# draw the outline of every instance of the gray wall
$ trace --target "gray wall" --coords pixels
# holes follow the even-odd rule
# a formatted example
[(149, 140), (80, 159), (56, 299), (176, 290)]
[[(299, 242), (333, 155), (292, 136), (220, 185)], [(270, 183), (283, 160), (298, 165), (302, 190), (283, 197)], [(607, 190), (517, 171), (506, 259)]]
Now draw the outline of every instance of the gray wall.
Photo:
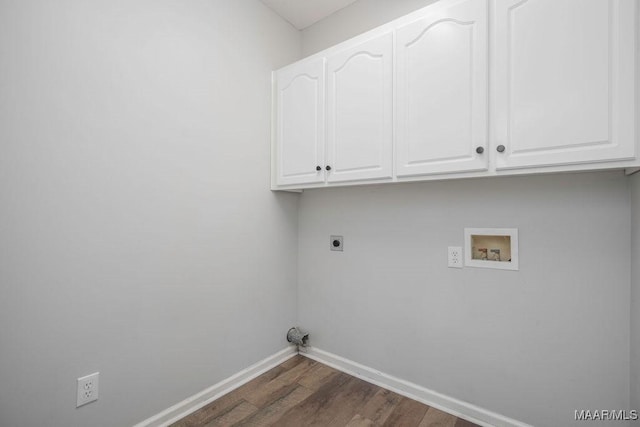
[[(631, 285), (631, 375), (631, 408), (640, 412), (640, 172), (630, 177), (631, 184), (632, 214), (631, 220), (632, 222), (632, 249), (631, 253), (632, 259), (631, 264), (632, 268)], [(637, 420), (635, 426), (640, 426), (640, 420)]]
[[(13, 427), (54, 426), (130, 426), (285, 347), (284, 332), (295, 321), (297, 196), (269, 192), (270, 71), (300, 58), (301, 35), (257, 0), (91, 0), (0, 0), (0, 369), (0, 425)], [(75, 410), (75, 378), (100, 370), (100, 401)]]
[[(630, 260), (625, 251), (630, 245), (630, 208), (628, 180), (621, 172), (610, 172), (450, 181), (306, 191), (301, 198), (299, 221), (299, 322), (310, 331), (314, 346), (459, 399), (537, 426), (579, 425), (573, 421), (575, 409), (627, 408), (629, 403), (629, 324)], [(447, 246), (463, 246), (463, 227), (514, 227), (519, 229), (520, 272), (467, 268), (447, 269)], [(328, 241), (331, 234), (345, 235), (344, 252), (329, 252)]]
[(359, 0), (333, 14), (329, 17), (307, 28), (302, 32), (303, 38), (303, 54), (307, 56), (393, 20), (409, 13), (436, 2), (438, 0)]
[[(630, 324), (629, 302), (631, 259), (623, 251), (631, 245), (629, 180), (618, 172), (530, 177), (519, 177), (306, 191), (302, 196), (299, 217), (299, 320), (312, 333), (313, 345), (434, 390), (538, 426), (573, 425), (574, 409), (629, 408)], [(309, 55), (434, 2), (430, 0), (361, 0), (303, 31), (303, 53)], [(472, 269), (456, 270), (446, 268), (446, 246), (463, 245), (463, 227), (517, 227), (520, 231), (521, 270), (512, 272)], [(328, 252), (329, 234), (345, 234), (345, 253)], [(634, 388), (638, 386), (638, 353), (634, 353)], [(632, 328), (640, 328), (635, 312)], [(638, 388), (633, 396), (638, 410)], [(633, 307), (638, 307), (636, 266), (636, 298)], [(632, 336), (637, 351), (637, 330)], [(634, 208), (635, 224), (640, 209)]]

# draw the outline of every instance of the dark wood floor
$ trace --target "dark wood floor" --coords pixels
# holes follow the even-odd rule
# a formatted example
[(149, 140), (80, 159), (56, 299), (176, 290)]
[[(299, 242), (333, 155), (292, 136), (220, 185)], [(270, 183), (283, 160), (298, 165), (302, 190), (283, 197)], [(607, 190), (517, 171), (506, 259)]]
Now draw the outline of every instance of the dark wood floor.
[(298, 427), (315, 426), (360, 427), (369, 426), (418, 427), (472, 427), (476, 425), (341, 372), (302, 356), (298, 355), (172, 425), (171, 427), (258, 426)]

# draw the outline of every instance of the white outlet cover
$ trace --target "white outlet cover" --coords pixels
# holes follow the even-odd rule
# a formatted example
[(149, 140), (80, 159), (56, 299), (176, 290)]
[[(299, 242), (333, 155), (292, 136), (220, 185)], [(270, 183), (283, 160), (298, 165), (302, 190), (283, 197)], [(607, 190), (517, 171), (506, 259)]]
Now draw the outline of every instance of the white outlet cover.
[(463, 268), (463, 258), (462, 247), (448, 247), (448, 268)]
[(99, 394), (98, 395), (99, 387), (99, 372), (94, 373), (77, 379), (77, 407), (79, 407), (94, 401), (98, 400)]

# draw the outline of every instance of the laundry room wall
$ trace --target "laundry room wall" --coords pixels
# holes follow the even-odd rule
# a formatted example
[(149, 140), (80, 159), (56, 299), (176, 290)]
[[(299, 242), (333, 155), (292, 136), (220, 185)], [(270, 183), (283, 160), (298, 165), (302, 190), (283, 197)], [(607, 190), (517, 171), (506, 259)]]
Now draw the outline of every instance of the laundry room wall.
[[(288, 346), (283, 336), (296, 318), (297, 195), (269, 192), (270, 159), (271, 72), (301, 57), (301, 34), (257, 0), (96, 0), (0, 0), (0, 426), (130, 427)], [(76, 378), (100, 371), (99, 400), (76, 410)]]

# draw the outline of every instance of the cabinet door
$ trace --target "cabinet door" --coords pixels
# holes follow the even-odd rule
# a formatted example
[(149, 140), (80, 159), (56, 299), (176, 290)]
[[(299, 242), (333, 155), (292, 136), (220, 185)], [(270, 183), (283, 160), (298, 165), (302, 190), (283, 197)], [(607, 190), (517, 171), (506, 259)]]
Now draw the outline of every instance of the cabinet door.
[(393, 136), (392, 126), (393, 108), (393, 63), (392, 59), (393, 41), (391, 32), (382, 36), (351, 47), (327, 58), (328, 74), (328, 117), (327, 164), (331, 169), (327, 176), (328, 182), (388, 178), (392, 178)]
[(487, 140), (488, 128), (488, 34), (487, 11), (488, 5), (486, 0), (466, 0), (438, 9), (422, 19), (397, 29), (397, 129), (396, 176), (403, 176), (487, 170), (488, 166)]
[(636, 7), (636, 0), (496, 0), (495, 19), (493, 78), (494, 90), (494, 147), (502, 146), (496, 156), (496, 167), (502, 169), (632, 159), (635, 155), (634, 126), (634, 55)]
[[(277, 104), (276, 153), (276, 181), (278, 185), (286, 185), (324, 182), (324, 154), (325, 140), (324, 135), (325, 85), (325, 62), (322, 58), (311, 61), (295, 64), (277, 72), (276, 78)], [(317, 172), (318, 167), (323, 169)]]

